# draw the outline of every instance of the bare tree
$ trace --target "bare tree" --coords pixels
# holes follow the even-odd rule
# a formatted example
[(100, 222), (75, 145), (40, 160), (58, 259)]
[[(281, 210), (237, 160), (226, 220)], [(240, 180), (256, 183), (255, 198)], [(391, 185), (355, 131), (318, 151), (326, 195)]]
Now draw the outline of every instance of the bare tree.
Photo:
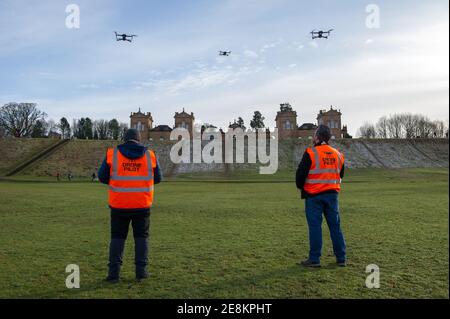
[(386, 116), (382, 116), (378, 121), (376, 125), (376, 135), (380, 138), (386, 139), (389, 137), (388, 134), (388, 120)]
[(399, 139), (404, 137), (403, 129), (402, 120), (400, 115), (391, 115), (388, 119), (388, 134), (390, 138), (394, 138)]
[(123, 140), (125, 132), (128, 130), (128, 126), (127, 124), (122, 122), (122, 123), (119, 124), (119, 140)]
[(406, 113), (398, 115), (399, 120), (403, 128), (402, 130), (404, 133), (404, 137), (407, 139), (411, 139), (416, 137), (417, 135), (417, 124), (419, 119), (417, 115), (414, 115), (409, 113)]
[(94, 130), (96, 131), (97, 135), (100, 140), (104, 140), (108, 139), (109, 135), (109, 121), (104, 120), (102, 119), (103, 120), (98, 120), (94, 121)]
[(447, 128), (445, 122), (440, 120), (437, 120), (433, 122), (434, 126), (434, 129), (433, 136), (437, 138), (445, 138), (446, 136), (446, 132)]
[(358, 132), (358, 136), (362, 137), (360, 138), (365, 138), (369, 139), (376, 138), (377, 134), (376, 133), (376, 129), (374, 125), (370, 123), (366, 122), (364, 125), (359, 128)]
[(423, 138), (428, 138), (432, 137), (432, 134), (434, 130), (434, 126), (432, 122), (426, 117), (422, 115), (421, 114), (418, 118), (417, 128), (418, 136), (418, 137)]
[(53, 119), (50, 119), (47, 123), (47, 135), (49, 136), (53, 136), (53, 134), (57, 135), (58, 134), (57, 131), (59, 130), (59, 126), (55, 122)]
[(0, 108), (0, 126), (9, 134), (16, 137), (28, 137), (32, 135), (33, 129), (39, 119), (40, 120), (45, 119), (46, 114), (38, 109), (36, 103), (8, 103)]

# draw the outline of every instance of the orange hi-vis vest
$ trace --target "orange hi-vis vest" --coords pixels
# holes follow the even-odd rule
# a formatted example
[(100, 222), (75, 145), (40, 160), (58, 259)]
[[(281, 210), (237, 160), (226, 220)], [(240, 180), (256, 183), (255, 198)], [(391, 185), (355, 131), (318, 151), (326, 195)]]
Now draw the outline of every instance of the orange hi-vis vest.
[(319, 145), (307, 149), (307, 150), (312, 162), (311, 168), (305, 182), (304, 189), (307, 193), (312, 195), (327, 191), (335, 191), (339, 192), (341, 188), (341, 180), (340, 175), (344, 162), (344, 155), (329, 145)]
[(153, 170), (156, 166), (156, 157), (153, 151), (147, 150), (142, 158), (130, 159), (121, 154), (118, 148), (108, 148), (106, 159), (110, 169), (109, 194), (109, 207), (117, 209), (146, 209), (151, 207), (153, 202), (154, 186)]

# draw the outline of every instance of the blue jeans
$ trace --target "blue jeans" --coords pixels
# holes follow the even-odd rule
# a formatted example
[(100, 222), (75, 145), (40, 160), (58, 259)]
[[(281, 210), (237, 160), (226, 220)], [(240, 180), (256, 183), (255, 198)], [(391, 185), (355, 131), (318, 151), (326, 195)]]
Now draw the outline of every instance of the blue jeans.
[(338, 194), (336, 193), (326, 193), (306, 198), (305, 206), (307, 222), (308, 222), (310, 247), (309, 257), (310, 261), (319, 263), (320, 261), (322, 246), (322, 225), (323, 215), (324, 215), (328, 225), (333, 246), (334, 253), (338, 262), (342, 262), (346, 260), (346, 246), (340, 224)]

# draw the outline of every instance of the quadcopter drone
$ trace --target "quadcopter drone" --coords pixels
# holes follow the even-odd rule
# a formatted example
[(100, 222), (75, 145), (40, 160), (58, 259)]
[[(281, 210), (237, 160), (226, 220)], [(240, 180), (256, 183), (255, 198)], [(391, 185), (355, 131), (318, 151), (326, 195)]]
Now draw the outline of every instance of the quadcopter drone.
[(327, 31), (321, 31), (323, 30), (318, 31), (314, 30), (311, 32), (312, 38), (313, 40), (318, 38), (321, 39), (321, 38), (328, 39), (328, 38), (330, 35), (331, 31), (335, 30), (333, 29), (331, 29)]
[(137, 37), (137, 35), (117, 34), (119, 33), (115, 32), (116, 37), (116, 41), (127, 41), (131, 43), (134, 37)]
[(219, 51), (219, 55), (222, 56), (230, 56), (231, 52), (232, 51)]

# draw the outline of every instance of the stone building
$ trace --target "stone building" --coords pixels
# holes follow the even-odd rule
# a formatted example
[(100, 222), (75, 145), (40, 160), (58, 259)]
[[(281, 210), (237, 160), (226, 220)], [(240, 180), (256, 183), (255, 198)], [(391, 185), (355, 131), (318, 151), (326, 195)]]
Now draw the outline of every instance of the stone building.
[(150, 112), (144, 113), (142, 113), (140, 107), (138, 111), (139, 112), (132, 112), (130, 116), (130, 128), (132, 128), (137, 129), (140, 133), (142, 141), (143, 140), (148, 140), (150, 137), (149, 133), (153, 128), (153, 120), (152, 116)]
[(317, 117), (317, 121), (318, 125), (326, 125), (330, 128), (332, 136), (336, 138), (342, 138), (343, 136), (341, 120), (342, 112), (341, 114), (340, 110), (333, 109), (333, 105), (332, 107), (331, 105), (330, 110), (320, 110), (320, 111)]
[[(313, 136), (319, 124), (323, 124), (329, 126), (331, 130), (333, 139), (347, 138), (351, 138), (347, 130), (347, 126), (342, 126), (342, 114), (340, 110), (336, 109), (331, 106), (329, 110), (320, 110), (317, 116), (317, 123), (305, 123), (298, 126), (297, 113), (289, 103), (280, 104), (280, 111), (278, 112), (275, 120), (280, 140), (292, 138), (311, 139)], [(172, 127), (168, 125), (159, 125), (153, 128), (153, 118), (150, 112), (144, 113), (140, 111), (131, 113), (130, 117), (131, 121), (130, 127), (140, 130), (142, 141), (165, 141), (170, 140), (170, 134), (174, 128), (187, 128), (192, 138), (195, 118), (193, 113), (187, 113), (183, 108), (182, 112), (176, 112), (174, 116), (174, 124)], [(235, 121), (229, 124), (229, 129), (241, 128), (240, 124)], [(221, 128), (219, 131), (224, 134)]]
[(192, 136), (195, 118), (193, 113), (187, 114), (183, 108), (183, 112), (176, 112), (174, 118), (174, 124), (173, 128), (167, 125), (159, 125), (153, 128), (153, 120), (152, 116), (150, 112), (146, 113), (141, 112), (140, 107), (138, 112), (132, 112), (130, 116), (130, 127), (136, 129), (140, 132), (142, 141), (164, 141), (170, 139), (170, 135), (174, 127), (175, 128), (186, 128)]
[(191, 112), (190, 114), (186, 112), (184, 108), (183, 108), (182, 112), (176, 112), (174, 117), (175, 121), (175, 128), (184, 128), (188, 130), (190, 134), (191, 138), (193, 135), (194, 123), (195, 119), (194, 114)]
[(159, 125), (149, 131), (149, 140), (152, 141), (161, 141), (170, 140), (170, 135), (172, 131), (171, 127), (167, 125)]
[(276, 129), (278, 127), (279, 139), (294, 138), (298, 136), (297, 113), (298, 112), (294, 111), (289, 103), (280, 104), (280, 110), (277, 114), (275, 121), (276, 121)]
[(331, 106), (329, 110), (320, 110), (317, 116), (317, 124), (311, 123), (305, 123), (299, 126), (297, 124), (297, 112), (293, 110), (292, 106), (288, 103), (280, 104), (280, 110), (277, 114), (276, 119), (276, 126), (278, 129), (279, 139), (296, 138), (304, 138), (308, 139), (312, 138), (317, 127), (322, 124), (326, 125), (330, 127), (333, 139), (350, 138), (347, 131), (347, 126), (342, 126), (342, 113)]

